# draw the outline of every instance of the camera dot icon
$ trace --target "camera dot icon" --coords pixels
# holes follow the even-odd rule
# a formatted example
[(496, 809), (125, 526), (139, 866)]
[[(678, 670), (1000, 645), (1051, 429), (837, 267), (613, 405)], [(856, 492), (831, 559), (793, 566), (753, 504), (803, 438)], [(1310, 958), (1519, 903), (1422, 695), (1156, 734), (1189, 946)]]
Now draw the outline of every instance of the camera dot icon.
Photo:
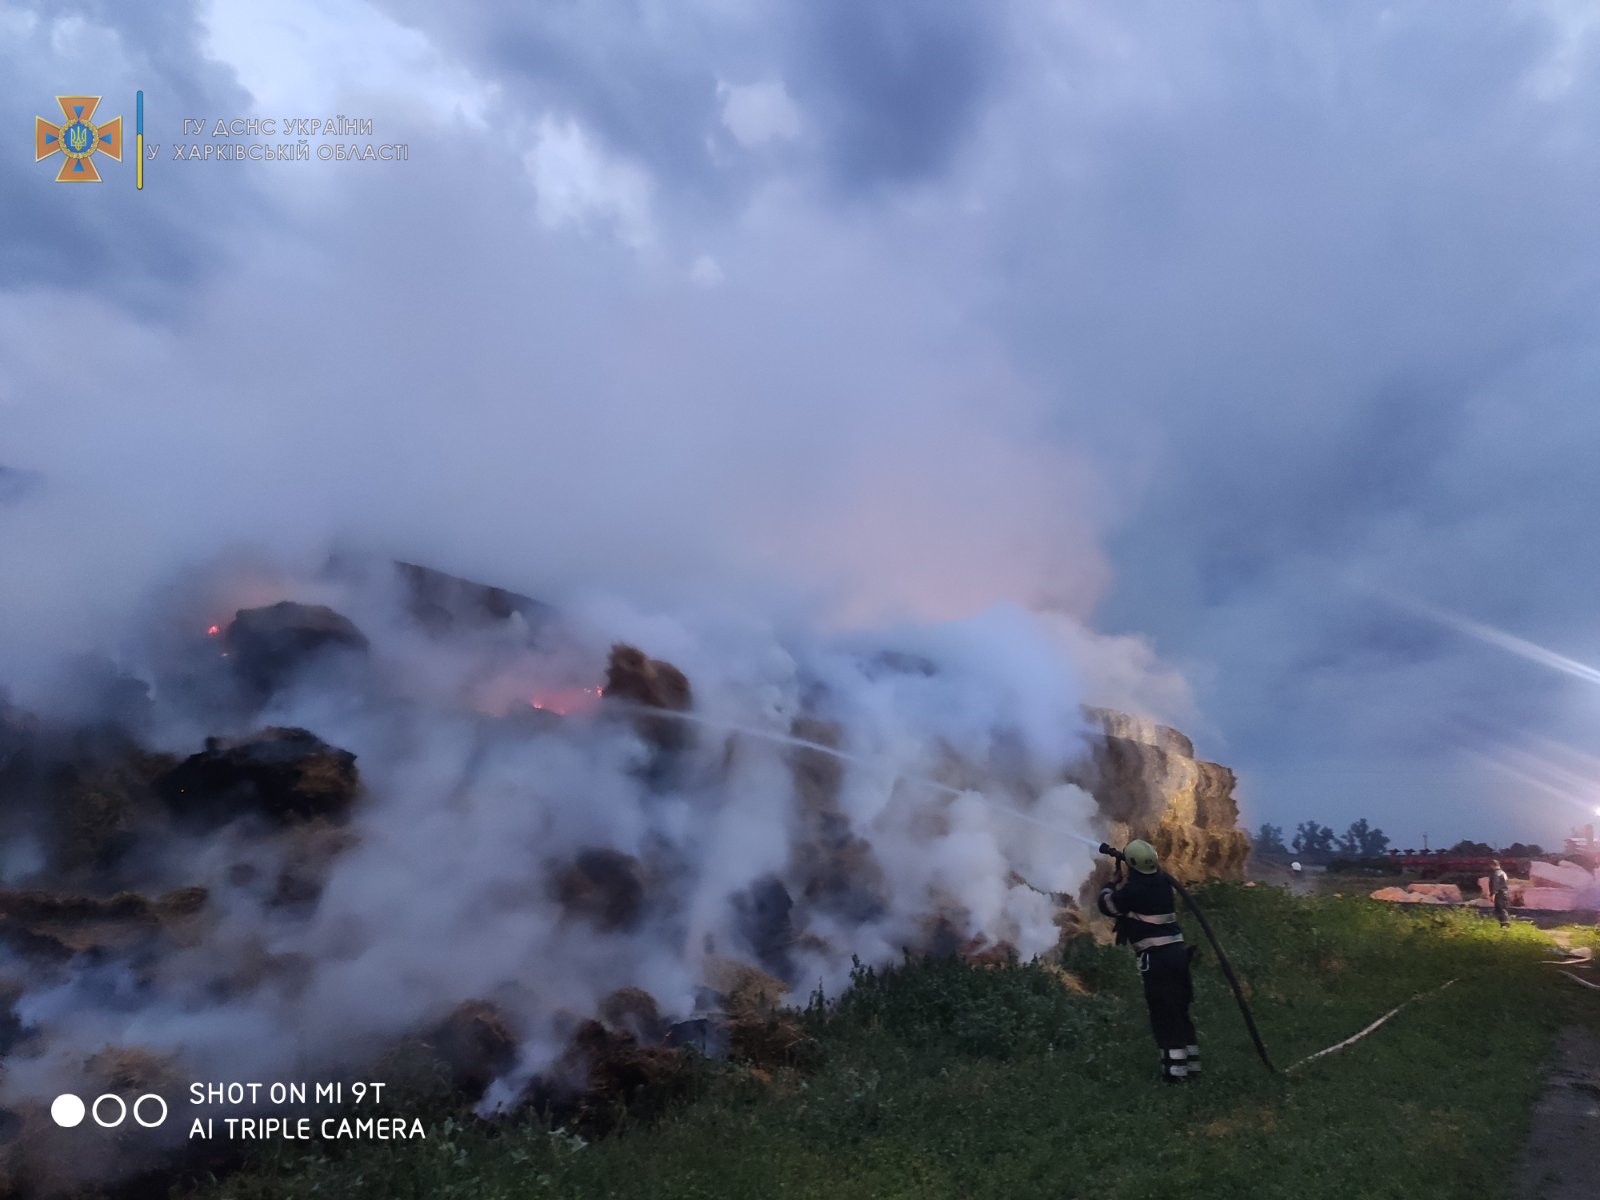
[(66, 1128), (77, 1127), (84, 1119), (87, 1111), (84, 1102), (75, 1094), (60, 1094), (51, 1104), (51, 1116), (57, 1125)]

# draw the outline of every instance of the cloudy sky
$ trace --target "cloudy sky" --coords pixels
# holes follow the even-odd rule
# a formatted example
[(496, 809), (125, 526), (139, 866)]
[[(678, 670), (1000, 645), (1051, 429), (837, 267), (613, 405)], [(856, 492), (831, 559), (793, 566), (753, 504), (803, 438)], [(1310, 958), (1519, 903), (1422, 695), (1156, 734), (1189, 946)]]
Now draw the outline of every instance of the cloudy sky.
[[(240, 541), (292, 553), (314, 535), (348, 538), (532, 590), (577, 580), (826, 608), (841, 620), (962, 616), (1005, 601), (1060, 609), (1188, 680), (1190, 698), (1159, 714), (1182, 720), (1204, 753), (1239, 769), (1246, 819), (1343, 825), (1361, 815), (1393, 834), (1398, 846), (1463, 837), (1555, 841), (1600, 803), (1600, 19), (1582, 2), (1301, 4), (633, 0), (627, 4), (286, 0), (272, 4), (0, 1), (0, 610), (14, 645), (57, 641), (102, 618), (171, 564)], [(34, 116), (54, 117), (57, 93), (98, 94), (132, 128), (135, 90), (145, 91), (146, 188), (134, 190), (132, 160), (102, 165), (103, 185), (60, 186), (30, 152)], [(373, 135), (309, 138), (310, 162), (174, 160), (174, 145), (279, 144), (290, 139), (211, 137), (217, 119), (373, 121)], [(405, 162), (318, 161), (321, 142), (405, 144)]]

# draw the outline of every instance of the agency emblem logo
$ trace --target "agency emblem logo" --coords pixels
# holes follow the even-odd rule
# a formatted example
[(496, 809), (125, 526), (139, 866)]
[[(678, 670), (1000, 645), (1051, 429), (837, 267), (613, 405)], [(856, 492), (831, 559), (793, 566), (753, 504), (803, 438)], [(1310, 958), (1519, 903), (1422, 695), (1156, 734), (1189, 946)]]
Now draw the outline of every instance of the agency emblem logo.
[(98, 126), (92, 124), (101, 96), (57, 96), (64, 120), (59, 126), (36, 116), (36, 161), (41, 161), (59, 152), (65, 155), (56, 182), (102, 181), (93, 157), (98, 153), (120, 162), (122, 157), (122, 119), (120, 115)]

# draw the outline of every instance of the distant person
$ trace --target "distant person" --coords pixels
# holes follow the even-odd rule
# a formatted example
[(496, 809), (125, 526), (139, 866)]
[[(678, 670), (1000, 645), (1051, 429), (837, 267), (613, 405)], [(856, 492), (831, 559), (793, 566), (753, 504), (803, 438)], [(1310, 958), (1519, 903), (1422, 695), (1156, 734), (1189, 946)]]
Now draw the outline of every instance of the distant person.
[(1116, 943), (1130, 945), (1136, 955), (1152, 1030), (1161, 1055), (1161, 1076), (1166, 1083), (1176, 1083), (1199, 1074), (1200, 1064), (1196, 1030), (1190, 1015), (1193, 991), (1190, 967), (1191, 951), (1184, 943), (1175, 910), (1175, 892), (1170, 878), (1159, 869), (1157, 852), (1147, 841), (1133, 840), (1124, 849), (1123, 860), (1131, 871), (1125, 883), (1117, 877), (1099, 893), (1099, 909), (1115, 921)]
[(1503, 928), (1509, 927), (1509, 880), (1507, 874), (1502, 868), (1500, 860), (1492, 860), (1489, 881), (1489, 890), (1493, 900), (1496, 917)]

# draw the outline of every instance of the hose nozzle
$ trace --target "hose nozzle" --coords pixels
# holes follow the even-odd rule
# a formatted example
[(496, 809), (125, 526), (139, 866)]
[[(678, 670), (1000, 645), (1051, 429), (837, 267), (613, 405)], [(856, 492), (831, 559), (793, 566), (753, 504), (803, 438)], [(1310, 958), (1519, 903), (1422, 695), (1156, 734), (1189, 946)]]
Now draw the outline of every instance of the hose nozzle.
[(1103, 842), (1098, 846), (1098, 852), (1102, 854), (1107, 855), (1120, 862), (1125, 862), (1125, 856), (1122, 851), (1118, 850), (1107, 843)]

